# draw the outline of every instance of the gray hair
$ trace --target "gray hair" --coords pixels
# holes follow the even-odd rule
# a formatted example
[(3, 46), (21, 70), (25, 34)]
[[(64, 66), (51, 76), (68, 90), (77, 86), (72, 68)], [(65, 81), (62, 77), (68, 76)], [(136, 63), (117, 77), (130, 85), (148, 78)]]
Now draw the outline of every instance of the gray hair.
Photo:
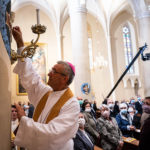
[(73, 80), (75, 75), (70, 66), (66, 61), (57, 61), (57, 64), (62, 64), (64, 66), (64, 70), (63, 74), (64, 74), (69, 76), (69, 81), (68, 79), (67, 85), (70, 85), (71, 84)]
[(103, 104), (101, 104), (99, 108), (101, 111), (103, 107), (108, 109), (109, 110), (111, 109), (107, 106), (109, 105)]

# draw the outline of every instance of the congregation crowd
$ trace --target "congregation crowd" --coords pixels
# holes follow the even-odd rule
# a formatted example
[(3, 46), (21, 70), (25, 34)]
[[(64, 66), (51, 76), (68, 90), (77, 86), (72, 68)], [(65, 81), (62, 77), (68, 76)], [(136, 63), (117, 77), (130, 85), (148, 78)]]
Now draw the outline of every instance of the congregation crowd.
[[(147, 119), (148, 120), (149, 120), (150, 114), (150, 97), (145, 97), (147, 98), (143, 99), (139, 96), (136, 98), (138, 99), (132, 98), (128, 101), (122, 100), (124, 101), (118, 102), (120, 101), (114, 101), (111, 99), (105, 99), (100, 106), (101, 107), (97, 107), (97, 105), (96, 101), (92, 102), (87, 99), (77, 98), (80, 106), (80, 111), (78, 123), (79, 123), (79, 128), (73, 140), (74, 142), (74, 150), (93, 150), (95, 145), (102, 148), (104, 150), (121, 150), (123, 146), (124, 142), (123, 141), (123, 137), (132, 137), (140, 141), (139, 149), (141, 150), (144, 149), (146, 141), (145, 142), (146, 137), (144, 137), (140, 138), (141, 130), (143, 130), (143, 126)], [(12, 105), (12, 131), (14, 134), (19, 122), (17, 118), (17, 112), (15, 106), (16, 105)], [(32, 104), (28, 103), (28, 105), (24, 104), (22, 105), (19, 101), (19, 105), (24, 109), (26, 116), (32, 118), (34, 110), (34, 108)], [(15, 148), (15, 145), (12, 145), (12, 149)]]

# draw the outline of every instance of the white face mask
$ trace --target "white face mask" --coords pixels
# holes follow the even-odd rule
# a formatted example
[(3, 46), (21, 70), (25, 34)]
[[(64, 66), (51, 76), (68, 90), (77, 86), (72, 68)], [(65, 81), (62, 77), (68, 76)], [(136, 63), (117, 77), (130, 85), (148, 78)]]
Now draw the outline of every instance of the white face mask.
[(91, 108), (87, 108), (86, 107), (85, 112), (91, 112)]
[(110, 115), (110, 111), (106, 111), (105, 109), (105, 111), (101, 113), (103, 117), (108, 118)]
[(134, 112), (133, 108), (130, 107), (128, 110), (129, 113)]
[(108, 106), (111, 110), (112, 109), (114, 108), (114, 104), (108, 104)]
[(80, 118), (78, 119), (79, 127), (84, 127), (85, 123), (85, 119), (84, 118)]

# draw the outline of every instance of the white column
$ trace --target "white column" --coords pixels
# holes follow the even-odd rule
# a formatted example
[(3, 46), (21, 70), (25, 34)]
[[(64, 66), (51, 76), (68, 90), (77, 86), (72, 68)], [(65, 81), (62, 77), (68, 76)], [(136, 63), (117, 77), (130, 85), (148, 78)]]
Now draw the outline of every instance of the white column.
[(57, 32), (56, 35), (58, 48), (58, 60), (63, 60), (63, 56), (62, 47), (62, 37), (61, 33)]
[[(108, 53), (108, 60), (109, 64), (108, 62), (109, 66), (110, 74), (111, 88), (113, 88), (115, 83), (114, 82), (114, 76), (112, 62), (112, 57), (111, 44), (110, 37), (111, 39), (110, 35), (107, 35), (107, 39)], [(111, 95), (113, 100), (116, 100), (115, 93), (115, 89), (112, 94), (113, 95)]]
[[(148, 49), (145, 50), (144, 53), (150, 53), (150, 15), (149, 10), (146, 14), (146, 12), (140, 13), (142, 14), (138, 17), (137, 18), (138, 31), (139, 41), (139, 47), (144, 45), (146, 42), (148, 46)], [(141, 64), (144, 82), (144, 90), (145, 96), (150, 96), (150, 60), (146, 60), (148, 61), (143, 61)]]
[(76, 1), (71, 1), (69, 9), (70, 13), (71, 34), (72, 40), (72, 44), (73, 56), (74, 64), (76, 68), (75, 87), (75, 92), (76, 96), (80, 96), (84, 98), (91, 98), (91, 94), (87, 95), (86, 95), (81, 92), (81, 85), (84, 83), (89, 83), (91, 86), (91, 77), (90, 72), (89, 57), (88, 42), (87, 23), (87, 13), (85, 1), (75, 0)]

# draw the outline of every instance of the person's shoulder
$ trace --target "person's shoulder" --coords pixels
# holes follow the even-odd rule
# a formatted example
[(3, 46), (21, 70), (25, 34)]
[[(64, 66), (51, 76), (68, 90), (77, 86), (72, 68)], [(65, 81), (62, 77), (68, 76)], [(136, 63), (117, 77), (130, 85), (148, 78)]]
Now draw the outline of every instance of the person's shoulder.
[(69, 107), (72, 108), (73, 107), (80, 110), (80, 106), (78, 101), (76, 97), (73, 97), (69, 99), (64, 105), (64, 107), (68, 107), (67, 108)]
[(97, 120), (98, 123), (104, 123), (105, 121), (103, 117), (99, 117)]
[(116, 116), (116, 120), (117, 119), (121, 118), (121, 116), (119, 112)]

